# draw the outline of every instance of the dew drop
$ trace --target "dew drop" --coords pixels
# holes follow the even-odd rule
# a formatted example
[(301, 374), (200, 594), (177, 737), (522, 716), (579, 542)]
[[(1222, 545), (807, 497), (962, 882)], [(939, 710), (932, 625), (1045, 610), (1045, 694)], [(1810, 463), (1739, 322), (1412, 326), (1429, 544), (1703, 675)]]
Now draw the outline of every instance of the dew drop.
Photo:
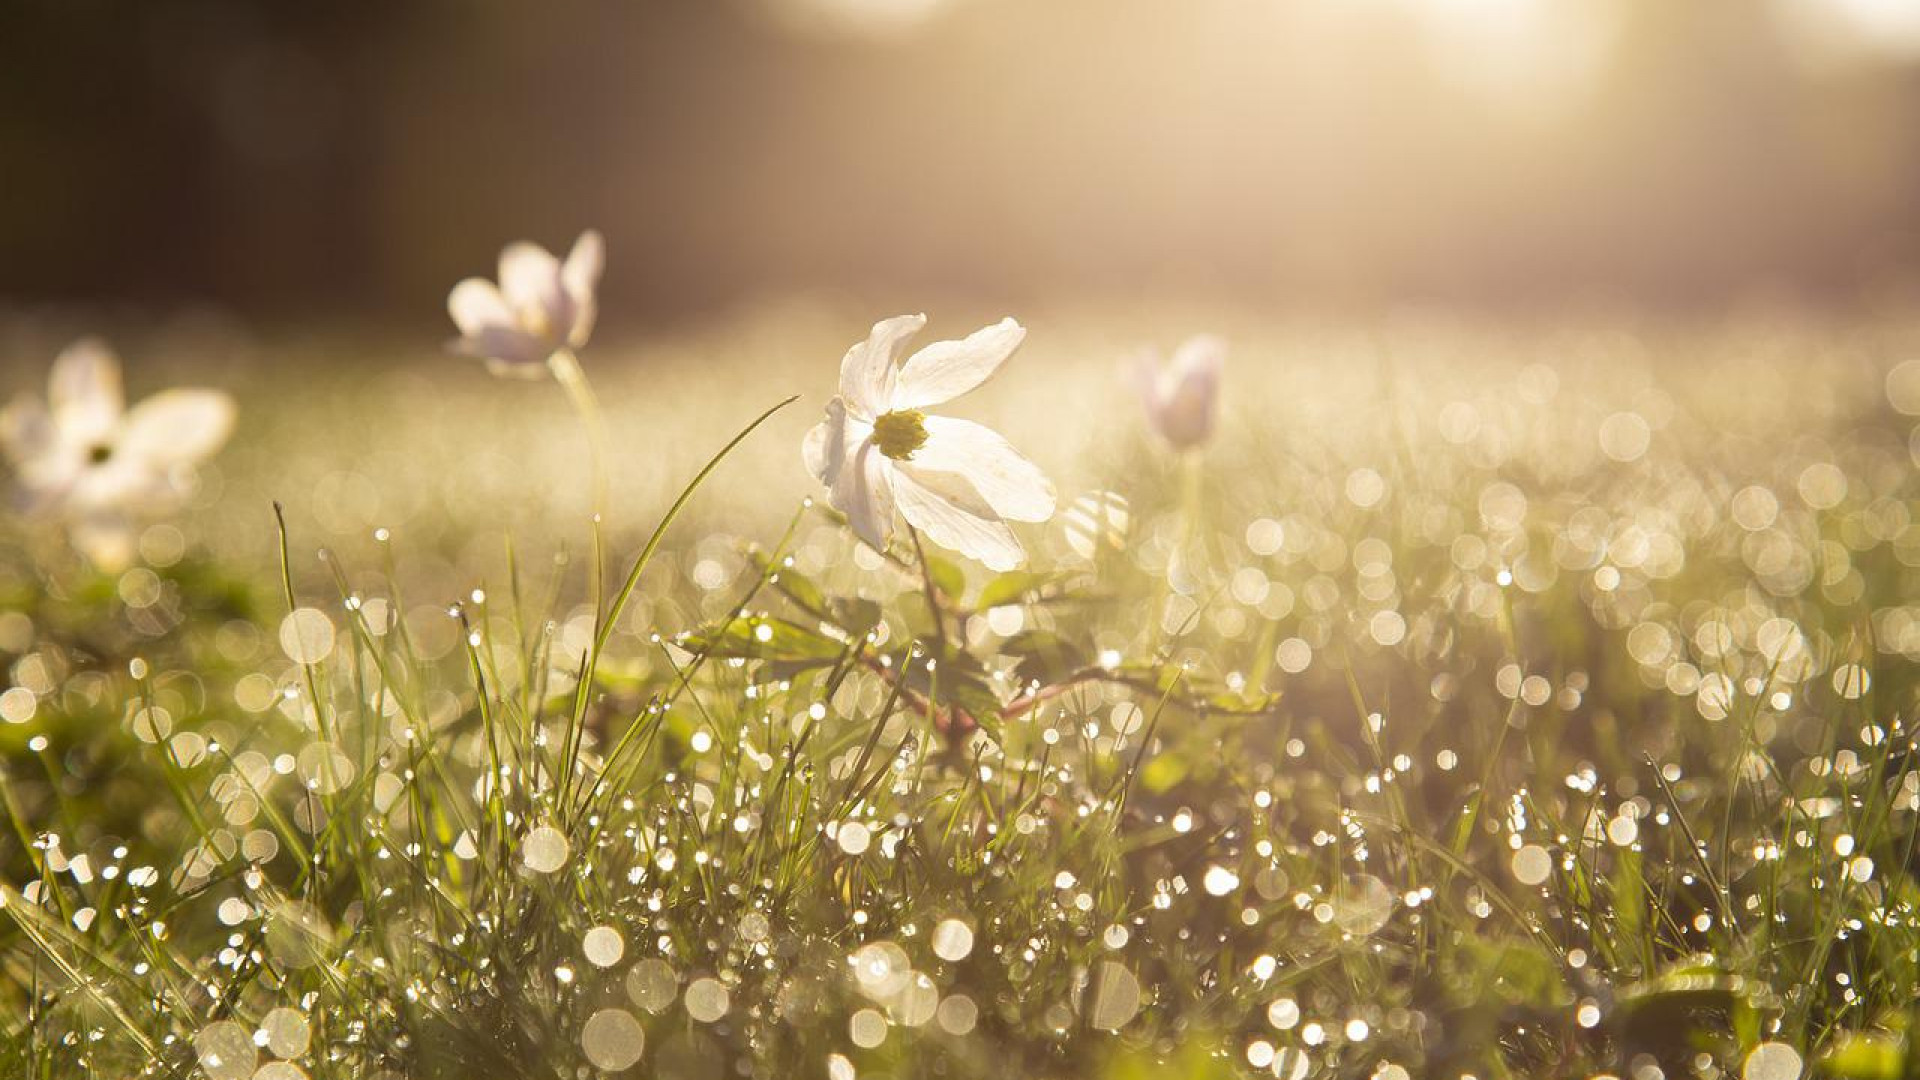
[(531, 871), (544, 874), (556, 872), (564, 865), (569, 854), (569, 844), (564, 834), (558, 829), (551, 826), (539, 826), (529, 832), (523, 845), (522, 858), (524, 865)]
[(638, 1020), (631, 1013), (619, 1008), (607, 1008), (594, 1013), (582, 1028), (581, 1043), (585, 1055), (595, 1067), (608, 1071), (625, 1070), (638, 1062), (644, 1050), (645, 1033)]
[(950, 918), (937, 924), (932, 937), (932, 947), (935, 955), (948, 962), (957, 962), (966, 958), (972, 951), (974, 944), (974, 935), (970, 926), (961, 920)]
[(1748, 1054), (1742, 1069), (1743, 1080), (1797, 1080), (1803, 1071), (1803, 1062), (1798, 1052), (1789, 1044), (1778, 1042), (1766, 1042), (1758, 1045)]
[(609, 968), (620, 962), (625, 950), (625, 943), (619, 931), (609, 926), (597, 926), (587, 931), (583, 938), (583, 951), (588, 961), (596, 967)]

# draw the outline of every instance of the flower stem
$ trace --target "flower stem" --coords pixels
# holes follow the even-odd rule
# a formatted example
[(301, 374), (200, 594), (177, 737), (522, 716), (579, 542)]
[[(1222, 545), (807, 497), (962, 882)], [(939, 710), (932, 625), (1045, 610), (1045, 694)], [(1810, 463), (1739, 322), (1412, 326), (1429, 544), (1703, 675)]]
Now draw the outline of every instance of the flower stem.
[(938, 593), (927, 558), (921, 538), (916, 528), (909, 524), (906, 529), (912, 540), (920, 568), (924, 592), (935, 637), (940, 649), (939, 655), (944, 658), (948, 650), (942, 608), (938, 599)]
[(1154, 591), (1147, 630), (1148, 653), (1158, 653), (1164, 644), (1167, 632), (1164, 624), (1169, 603), (1174, 594), (1190, 595), (1198, 592), (1196, 572), (1198, 562), (1193, 553), (1197, 537), (1201, 536), (1200, 521), (1204, 507), (1202, 495), (1202, 473), (1198, 455), (1188, 451), (1178, 451), (1174, 460), (1179, 495), (1175, 537)]
[(574, 409), (587, 431), (592, 473), (592, 513), (596, 520), (604, 519), (608, 498), (607, 443), (606, 433), (596, 397), (574, 353), (567, 347), (554, 352), (549, 358), (549, 367), (556, 380), (567, 394)]
[(1204, 513), (1201, 460), (1197, 452), (1185, 451), (1179, 454), (1181, 501), (1181, 521), (1178, 560), (1197, 592), (1197, 582), (1193, 576), (1203, 560), (1195, 549), (1204, 547), (1205, 538), (1201, 520)]

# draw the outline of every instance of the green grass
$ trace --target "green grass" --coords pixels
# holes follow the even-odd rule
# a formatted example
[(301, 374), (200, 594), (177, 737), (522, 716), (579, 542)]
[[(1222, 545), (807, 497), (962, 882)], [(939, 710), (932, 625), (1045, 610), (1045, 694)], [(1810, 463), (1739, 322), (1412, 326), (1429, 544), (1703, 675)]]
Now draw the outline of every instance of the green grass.
[[(243, 378), (243, 430), (194, 513), (152, 535), (147, 566), (100, 576), (25, 521), (0, 526), (0, 643), (18, 723), (0, 723), (7, 825), (0, 833), (0, 1063), (9, 1077), (555, 1077), (634, 1062), (626, 1075), (680, 1077), (1741, 1076), (1813, 1075), (1920, 1076), (1907, 1028), (1920, 994), (1914, 722), (1920, 638), (1920, 493), (1912, 419), (1890, 406), (1885, 376), (1911, 349), (1910, 327), (1744, 323), (1706, 333), (1506, 332), (1419, 321), (1367, 333), (1230, 323), (1229, 403), (1218, 442), (1183, 464), (1152, 444), (1110, 372), (1123, 342), (1166, 334), (1089, 318), (1032, 318), (1030, 346), (964, 414), (992, 421), (1056, 475), (1065, 505), (1125, 502), (1125, 522), (1087, 530), (1077, 512), (1028, 533), (1034, 565), (1001, 577), (902, 539), (880, 559), (807, 495), (795, 445), (830, 390), (843, 327), (790, 317), (647, 346), (593, 372), (609, 420), (611, 512), (593, 526), (586, 444), (554, 386), (497, 384), (453, 363)], [(393, 387), (444, 387), (431, 404)]]

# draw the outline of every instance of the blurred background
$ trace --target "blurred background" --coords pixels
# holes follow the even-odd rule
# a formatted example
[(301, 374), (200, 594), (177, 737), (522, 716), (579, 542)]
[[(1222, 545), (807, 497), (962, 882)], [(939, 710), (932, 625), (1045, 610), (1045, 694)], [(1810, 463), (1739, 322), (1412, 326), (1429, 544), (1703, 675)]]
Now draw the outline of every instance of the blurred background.
[(161, 311), (199, 305), (263, 325), (361, 323), (442, 332), (444, 293), (459, 276), (488, 271), (502, 242), (523, 235), (560, 249), (589, 224), (608, 235), (607, 323), (656, 327), (798, 292), (829, 295), (878, 314), (954, 296), (996, 312), (1035, 301), (1197, 297), (1273, 310), (1362, 311), (1411, 303), (1528, 312), (1594, 305), (1709, 312), (1756, 299), (1844, 305), (1898, 301), (1920, 277), (1920, 1), (1876, 0), (692, 0), (261, 4), (230, 0), (10, 0), (0, 18), (0, 303), (31, 312), (72, 303)]

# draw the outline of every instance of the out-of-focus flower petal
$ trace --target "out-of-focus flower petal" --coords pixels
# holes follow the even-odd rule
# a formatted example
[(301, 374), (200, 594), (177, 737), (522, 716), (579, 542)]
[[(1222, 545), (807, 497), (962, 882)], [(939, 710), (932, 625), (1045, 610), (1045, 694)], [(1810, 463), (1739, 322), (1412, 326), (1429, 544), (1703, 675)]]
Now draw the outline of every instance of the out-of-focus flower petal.
[(451, 290), (448, 300), (449, 313), (456, 326), (463, 335), (471, 337), (482, 333), (491, 328), (513, 326), (515, 317), (495, 283), (477, 277), (462, 280)]
[(971, 491), (963, 477), (914, 469), (910, 466), (894, 468), (894, 491), (901, 515), (936, 543), (972, 558), (999, 572), (1012, 569), (1024, 562), (1025, 552), (1009, 527), (995, 516), (977, 491)]
[(1176, 449), (1185, 450), (1199, 446), (1211, 438), (1216, 423), (1220, 374), (1225, 354), (1225, 344), (1218, 338), (1202, 335), (1190, 339), (1178, 348), (1165, 368), (1146, 370), (1142, 375), (1141, 393), (1151, 425), (1158, 434)]
[(16, 469), (51, 452), (58, 437), (53, 420), (42, 400), (24, 393), (15, 397), (0, 413), (0, 451)]
[(864, 541), (877, 550), (884, 550), (892, 529), (895, 500), (893, 488), (894, 474), (888, 467), (887, 461), (871, 443), (862, 443), (839, 473), (838, 482), (830, 488), (830, 503), (847, 517), (851, 528)]
[(561, 270), (563, 288), (571, 306), (570, 324), (567, 328), (567, 342), (574, 348), (584, 347), (590, 337), (597, 318), (597, 289), (604, 267), (604, 241), (599, 231), (588, 229), (578, 237)]
[(1014, 319), (1006, 318), (956, 341), (943, 341), (930, 344), (909, 358), (899, 372), (889, 404), (892, 409), (917, 409), (951, 400), (974, 389), (991, 377), (1024, 340), (1026, 330)]
[(88, 515), (157, 511), (167, 508), (177, 494), (170, 474), (132, 456), (117, 453), (101, 464), (90, 464), (76, 471), (71, 482), (60, 494), (59, 503), (61, 510), (71, 518)]
[(495, 374), (533, 378), (542, 377), (547, 371), (547, 361), (552, 351), (550, 344), (513, 326), (496, 326), (482, 329), (479, 333), (454, 340), (447, 346), (452, 352), (485, 360)]
[(63, 439), (44, 403), (36, 397), (22, 393), (0, 412), (0, 446), (13, 470), (19, 509), (27, 515), (38, 516), (52, 512), (86, 467), (88, 450), (83, 444)]
[(928, 415), (923, 421), (929, 437), (904, 467), (916, 477), (928, 472), (963, 477), (997, 516), (1015, 521), (1040, 522), (1051, 518), (1057, 504), (1053, 486), (1041, 470), (1012, 447), (1001, 435), (982, 425), (961, 419)]
[(523, 320), (532, 312), (550, 313), (563, 294), (559, 261), (544, 248), (531, 242), (520, 241), (508, 245), (502, 252), (499, 264), (499, 288), (508, 306)]
[(893, 407), (890, 402), (895, 382), (894, 360), (902, 344), (925, 326), (925, 314), (896, 316), (874, 324), (868, 339), (850, 348), (841, 361), (840, 393), (850, 413), (857, 418), (869, 421)]
[(829, 448), (839, 443), (833, 432), (833, 423), (831, 417), (812, 427), (803, 438), (802, 448), (803, 464), (811, 476), (830, 487), (832, 482), (828, 479), (830, 472), (838, 472), (829, 468), (830, 455)]
[(1178, 373), (1216, 377), (1224, 362), (1226, 347), (1224, 339), (1208, 334), (1199, 334), (1188, 339), (1175, 349), (1170, 362), (1171, 368)]
[(90, 338), (75, 342), (61, 353), (54, 364), (50, 382), (49, 399), (53, 420), (60, 438), (78, 445), (89, 445), (109, 440), (124, 411), (124, 397), (119, 360), (103, 342)]
[(196, 389), (167, 390), (141, 401), (130, 411), (112, 453), (155, 471), (200, 462), (218, 450), (232, 433), (235, 417), (235, 404), (225, 392)]

